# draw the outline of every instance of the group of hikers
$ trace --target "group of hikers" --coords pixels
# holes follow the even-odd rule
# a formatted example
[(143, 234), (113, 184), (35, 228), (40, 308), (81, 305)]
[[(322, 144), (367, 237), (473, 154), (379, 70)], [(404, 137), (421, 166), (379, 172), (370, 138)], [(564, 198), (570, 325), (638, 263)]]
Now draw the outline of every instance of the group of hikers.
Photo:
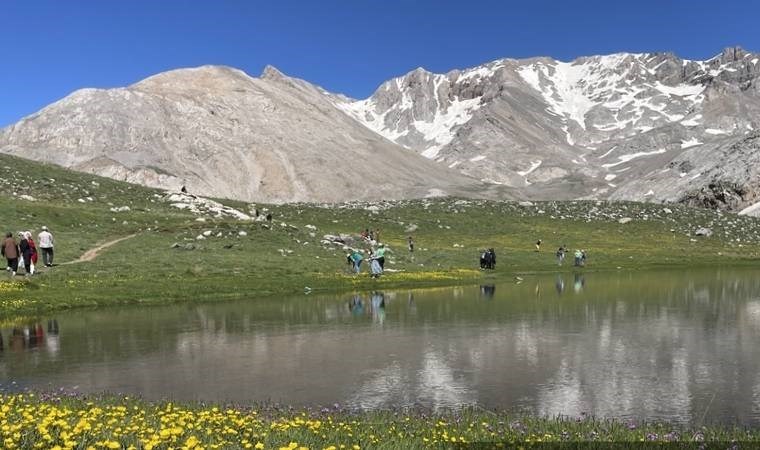
[[(360, 232), (360, 237), (364, 245), (366, 245), (366, 250), (362, 250), (357, 248), (351, 248), (350, 252), (346, 255), (346, 263), (351, 267), (351, 271), (355, 274), (361, 273), (361, 265), (364, 260), (368, 260), (370, 275), (374, 278), (378, 278), (384, 273), (385, 259), (386, 252), (391, 252), (383, 243), (379, 242), (380, 236), (380, 229), (372, 229), (366, 228)], [(412, 236), (408, 236), (408, 247), (410, 252), (413, 252), (414, 244)]]
[[(579, 267), (585, 266), (586, 260), (586, 251), (582, 249), (576, 249), (573, 254), (574, 258), (574, 266)], [(563, 264), (566, 254), (571, 251), (564, 245), (559, 247), (556, 253), (557, 262), (560, 267)]]
[(18, 242), (14, 237), (13, 233), (7, 232), (5, 238), (0, 247), (0, 251), (7, 261), (7, 270), (13, 278), (19, 270), (19, 267), (23, 267), (25, 271), (25, 276), (32, 276), (35, 272), (35, 265), (38, 260), (38, 248), (42, 252), (43, 262), (46, 267), (50, 267), (53, 265), (54, 245), (54, 240), (52, 235), (46, 226), (43, 226), (38, 236), (38, 241), (35, 242), (30, 231), (24, 231), (18, 232)]
[[(368, 247), (366, 251), (367, 257), (366, 257), (369, 262), (370, 273), (373, 278), (378, 278), (383, 274), (385, 262), (385, 254), (387, 250), (383, 243), (379, 243), (376, 248)], [(352, 265), (352, 271), (356, 274), (361, 273), (361, 264), (365, 258), (364, 251), (357, 249), (353, 249), (347, 256), (347, 264)]]
[(480, 257), (480, 266), (481, 270), (490, 269), (492, 270), (495, 269), (496, 257), (494, 248), (490, 248), (482, 251)]
[[(485, 249), (480, 252), (480, 266), (481, 270), (491, 269), (491, 270), (495, 269), (496, 257), (493, 247), (488, 249)], [(585, 250), (581, 249), (576, 249), (573, 254), (574, 258), (574, 266), (579, 267), (585, 267), (587, 255)], [(557, 261), (559, 266), (563, 264), (566, 254), (570, 252), (566, 245), (561, 245), (556, 252)], [(542, 241), (539, 239), (535, 244), (536, 252), (539, 252)]]

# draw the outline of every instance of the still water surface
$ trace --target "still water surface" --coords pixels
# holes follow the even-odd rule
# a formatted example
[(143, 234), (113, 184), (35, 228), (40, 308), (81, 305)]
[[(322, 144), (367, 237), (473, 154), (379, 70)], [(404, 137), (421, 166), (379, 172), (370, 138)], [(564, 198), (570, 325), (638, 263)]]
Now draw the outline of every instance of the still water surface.
[(760, 271), (719, 269), (707, 271), (573, 274), (527, 277), (520, 283), (437, 289), (269, 299), (145, 308), (118, 308), (61, 314), (1, 330), (0, 390), (66, 388), (86, 392), (140, 393), (145, 398), (245, 402), (270, 400), (295, 405), (326, 405), (335, 403), (358, 408), (386, 408), (416, 405), (435, 408), (470, 404), (550, 415), (578, 415), (585, 413), (603, 417), (660, 419), (695, 424), (706, 422), (760, 424)]

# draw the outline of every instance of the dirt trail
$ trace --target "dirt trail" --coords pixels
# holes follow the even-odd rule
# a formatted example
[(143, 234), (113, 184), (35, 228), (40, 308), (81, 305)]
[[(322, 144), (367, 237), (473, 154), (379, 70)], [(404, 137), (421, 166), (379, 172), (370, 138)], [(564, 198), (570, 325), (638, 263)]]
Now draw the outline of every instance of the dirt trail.
[(131, 238), (137, 236), (137, 233), (129, 235), (110, 241), (104, 243), (96, 247), (92, 248), (88, 250), (77, 259), (75, 260), (62, 263), (61, 265), (66, 265), (92, 261), (97, 257), (100, 251), (105, 249), (118, 243)]

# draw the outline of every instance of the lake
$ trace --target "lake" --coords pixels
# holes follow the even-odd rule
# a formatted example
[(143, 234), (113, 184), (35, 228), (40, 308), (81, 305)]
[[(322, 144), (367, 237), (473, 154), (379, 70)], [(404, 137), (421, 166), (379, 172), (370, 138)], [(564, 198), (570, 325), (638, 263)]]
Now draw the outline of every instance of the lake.
[(365, 409), (408, 407), (449, 408), (472, 405), (538, 414), (662, 420), (689, 424), (716, 423), (760, 424), (760, 270), (714, 270), (594, 273), (569, 272), (553, 275), (523, 276), (523, 280), (463, 287), (272, 298), (216, 303), (189, 303), (151, 308), (130, 307), (62, 313), (1, 329), (0, 390), (67, 388), (82, 392), (136, 393), (148, 399), (198, 400), (241, 403), (272, 401), (298, 406), (339, 405)]

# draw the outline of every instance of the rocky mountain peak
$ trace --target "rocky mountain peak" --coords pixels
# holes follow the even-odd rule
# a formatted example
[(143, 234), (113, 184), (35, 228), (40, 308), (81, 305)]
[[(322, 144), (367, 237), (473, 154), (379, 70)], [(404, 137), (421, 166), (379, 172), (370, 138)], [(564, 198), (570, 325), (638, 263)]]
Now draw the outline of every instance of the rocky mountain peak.
[(198, 67), (177, 69), (165, 72), (149, 77), (130, 86), (132, 90), (148, 92), (172, 92), (176, 93), (189, 92), (216, 92), (236, 88), (249, 83), (253, 79), (243, 71), (231, 67), (218, 65), (206, 65)]
[[(695, 199), (717, 199), (701, 203), (723, 207), (734, 210), (760, 200), (760, 153), (756, 138), (760, 123), (760, 56), (735, 46), (706, 61), (685, 60), (672, 53), (621, 53), (583, 57), (567, 62), (546, 57), (495, 60), (478, 66), (436, 74), (420, 67), (383, 83), (368, 99), (356, 100), (331, 93), (267, 65), (259, 79), (223, 65), (184, 69), (158, 74), (127, 88), (79, 91), (0, 132), (0, 151), (156, 186), (187, 185), (197, 192), (217, 196), (270, 201), (325, 200), (418, 195), (430, 192), (476, 192), (544, 199), (586, 198), (689, 202)], [(325, 177), (326, 173), (356, 173), (356, 183)], [(720, 192), (728, 185), (737, 194), (728, 196)], [(440, 189), (440, 185), (452, 182), (457, 189)]]
[(274, 66), (270, 65), (266, 65), (262, 72), (260, 78), (264, 79), (273, 80), (281, 80), (288, 77)]
[(721, 64), (726, 64), (734, 62), (739, 61), (747, 57), (753, 55), (749, 52), (748, 52), (741, 47), (736, 46), (734, 47), (728, 47), (723, 50), (716, 58)]

